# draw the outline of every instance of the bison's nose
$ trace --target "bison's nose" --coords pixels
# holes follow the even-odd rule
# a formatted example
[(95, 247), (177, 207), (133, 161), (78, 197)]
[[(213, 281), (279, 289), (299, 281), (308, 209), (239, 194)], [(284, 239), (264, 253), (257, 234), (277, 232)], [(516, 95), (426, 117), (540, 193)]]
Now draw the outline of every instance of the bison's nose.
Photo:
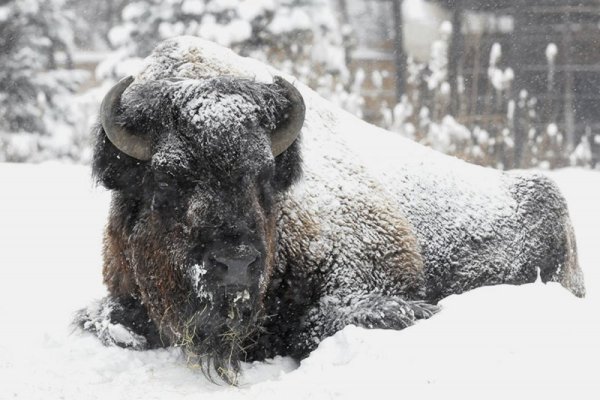
[(217, 278), (222, 285), (238, 285), (249, 286), (250, 280), (249, 267), (258, 260), (259, 255), (257, 251), (244, 250), (228, 254), (224, 252), (213, 253), (208, 257)]

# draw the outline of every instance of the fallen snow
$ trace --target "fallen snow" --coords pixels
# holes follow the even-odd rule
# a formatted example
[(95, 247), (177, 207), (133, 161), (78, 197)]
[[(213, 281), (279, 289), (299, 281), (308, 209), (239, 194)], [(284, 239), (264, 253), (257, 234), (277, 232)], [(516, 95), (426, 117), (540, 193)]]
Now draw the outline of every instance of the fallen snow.
[(1, 199), (0, 211), (0, 398), (49, 399), (183, 399), (187, 398), (242, 399), (361, 398), (502, 398), (595, 398), (600, 392), (596, 361), (600, 358), (600, 306), (597, 238), (596, 229), (600, 222), (597, 206), (600, 202), (600, 173), (574, 169), (552, 173), (568, 198), (579, 244), (580, 258), (586, 277), (589, 297), (581, 301), (556, 284), (488, 287), (445, 299), (441, 313), (404, 331), (367, 330), (350, 326), (323, 342), (317, 350), (299, 365), (288, 357), (245, 365), (241, 387), (232, 388), (211, 384), (197, 371), (186, 367), (184, 358), (174, 349), (139, 352), (105, 347), (89, 335), (71, 332), (69, 325), (73, 312), (105, 294), (101, 279), (101, 235), (108, 207), (108, 193), (91, 186), (88, 168), (60, 164), (0, 164)]

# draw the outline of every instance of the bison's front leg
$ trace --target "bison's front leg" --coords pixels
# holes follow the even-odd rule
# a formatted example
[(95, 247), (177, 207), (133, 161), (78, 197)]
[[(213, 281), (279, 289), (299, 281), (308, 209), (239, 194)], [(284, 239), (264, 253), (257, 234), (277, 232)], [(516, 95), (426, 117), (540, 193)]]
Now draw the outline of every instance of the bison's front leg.
[(299, 344), (295, 356), (304, 357), (317, 346), (320, 341), (349, 325), (353, 325), (371, 329), (402, 329), (412, 325), (418, 320), (428, 318), (438, 311), (440, 307), (421, 301), (408, 301), (396, 296), (389, 296), (381, 294), (358, 294), (349, 298), (341, 299), (330, 296), (323, 297), (316, 306), (309, 311), (299, 332), (297, 343)]
[(155, 325), (149, 318), (145, 307), (137, 300), (131, 297), (116, 298), (108, 296), (81, 310), (77, 314), (74, 322), (78, 327), (95, 335), (106, 345), (111, 345), (138, 350), (150, 349), (164, 346), (159, 333)]
[[(394, 329), (401, 329), (413, 325), (416, 320), (429, 318), (439, 310), (439, 307), (422, 301), (408, 301), (396, 296), (388, 296), (371, 294), (367, 296), (359, 298), (348, 306), (346, 311), (342, 309), (341, 321), (345, 325), (352, 324), (367, 328)], [(337, 304), (329, 304), (327, 308), (337, 308)]]

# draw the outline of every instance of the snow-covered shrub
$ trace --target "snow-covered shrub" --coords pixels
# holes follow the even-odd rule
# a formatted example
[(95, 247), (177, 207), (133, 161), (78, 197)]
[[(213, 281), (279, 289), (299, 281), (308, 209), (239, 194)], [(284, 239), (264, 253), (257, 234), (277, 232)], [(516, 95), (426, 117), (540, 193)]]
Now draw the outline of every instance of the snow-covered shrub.
[(269, 63), (280, 69), (293, 75), (335, 102), (350, 109), (356, 109), (361, 100), (349, 93), (350, 78), (346, 63), (345, 37), (330, 0), (139, 0), (129, 3), (122, 11), (122, 23), (109, 32), (109, 40), (116, 50), (112, 58), (99, 67), (98, 72), (101, 77), (119, 78), (127, 74), (135, 73), (141, 65), (142, 58), (148, 55), (159, 41), (179, 35), (192, 35), (211, 40), (230, 48), (239, 54), (252, 57)]
[(100, 1), (80, 0), (65, 0), (65, 5), (64, 9), (74, 13), (78, 17), (73, 20), (72, 27), (75, 33), (74, 41), (75, 45), (78, 49), (94, 50), (100, 50), (104, 51), (109, 49), (109, 43), (108, 34), (111, 28), (120, 23), (122, 10), (131, 0), (104, 0)]
[(590, 128), (588, 129), (578, 145), (576, 147), (569, 157), (570, 164), (574, 166), (578, 166), (598, 168), (598, 157), (600, 145), (600, 133), (593, 134)]
[(70, 28), (70, 14), (61, 12), (62, 0), (4, 0), (0, 5), (0, 88), (0, 159), (7, 161), (39, 160), (48, 157), (61, 157), (65, 151), (64, 146), (63, 134), (68, 131), (74, 122), (72, 108), (68, 99), (86, 75), (84, 72), (64, 69), (71, 67), (71, 46), (73, 38)]

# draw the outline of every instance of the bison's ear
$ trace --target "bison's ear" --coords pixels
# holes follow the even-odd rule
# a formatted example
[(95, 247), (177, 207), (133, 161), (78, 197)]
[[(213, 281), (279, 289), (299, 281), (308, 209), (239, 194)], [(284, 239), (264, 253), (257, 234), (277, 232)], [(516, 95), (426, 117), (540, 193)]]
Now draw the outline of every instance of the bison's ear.
[(113, 143), (107, 137), (101, 124), (99, 123), (93, 128), (93, 132), (95, 140), (93, 156), (92, 172), (96, 181), (108, 189), (113, 190), (117, 190), (136, 191), (142, 183), (145, 173), (147, 167), (145, 162), (141, 161), (129, 156), (117, 149)]

